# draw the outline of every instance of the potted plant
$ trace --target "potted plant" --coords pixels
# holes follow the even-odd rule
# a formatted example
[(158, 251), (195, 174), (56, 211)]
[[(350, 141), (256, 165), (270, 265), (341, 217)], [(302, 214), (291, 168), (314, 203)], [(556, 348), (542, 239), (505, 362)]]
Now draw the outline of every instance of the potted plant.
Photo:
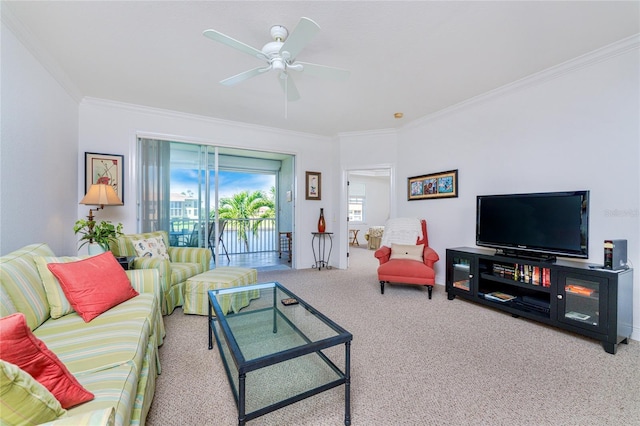
[(116, 240), (117, 236), (122, 235), (122, 222), (115, 225), (108, 221), (103, 221), (97, 222), (93, 220), (80, 219), (76, 221), (73, 229), (75, 234), (81, 234), (79, 249), (80, 248), (89, 243), (89, 250), (90, 254), (94, 254), (98, 251), (91, 247), (99, 246), (104, 253), (109, 250), (110, 242)]

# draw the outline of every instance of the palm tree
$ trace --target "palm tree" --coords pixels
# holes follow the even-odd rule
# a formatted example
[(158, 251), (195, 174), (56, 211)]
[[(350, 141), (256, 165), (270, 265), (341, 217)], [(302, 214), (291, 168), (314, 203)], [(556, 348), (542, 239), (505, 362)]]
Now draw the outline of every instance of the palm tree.
[[(251, 231), (256, 236), (261, 220), (253, 221), (253, 225), (249, 226), (250, 221), (247, 219), (275, 217), (274, 202), (267, 194), (258, 190), (253, 192), (243, 191), (230, 197), (221, 198), (219, 202), (219, 207), (218, 214), (220, 219), (245, 219), (238, 221), (238, 239), (244, 242), (246, 250), (249, 251), (248, 242), (248, 231)], [(263, 212), (260, 211), (263, 207), (267, 207)]]

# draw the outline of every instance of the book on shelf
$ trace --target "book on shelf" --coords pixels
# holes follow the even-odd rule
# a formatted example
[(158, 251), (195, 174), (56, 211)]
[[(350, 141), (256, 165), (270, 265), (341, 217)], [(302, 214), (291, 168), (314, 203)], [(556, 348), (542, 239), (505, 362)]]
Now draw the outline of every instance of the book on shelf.
[(493, 267), (493, 274), (497, 276), (502, 277), (509, 279), (513, 279), (516, 274), (516, 269), (514, 265), (494, 264)]
[(542, 268), (542, 283), (543, 287), (550, 287), (550, 269), (548, 268)]
[(501, 302), (506, 302), (514, 299), (517, 297), (501, 292), (496, 291), (494, 292), (488, 293), (484, 295), (484, 298), (488, 300), (496, 301)]
[(541, 268), (536, 266), (533, 268), (532, 283), (535, 285), (540, 285), (542, 281), (541, 276)]
[(454, 281), (453, 283), (453, 287), (459, 288), (467, 291), (470, 289), (469, 280), (461, 280), (457, 281)]
[(565, 286), (565, 291), (569, 293), (579, 294), (580, 295), (587, 296), (591, 296), (594, 292), (595, 290), (590, 288), (578, 285), (573, 284), (569, 284)]

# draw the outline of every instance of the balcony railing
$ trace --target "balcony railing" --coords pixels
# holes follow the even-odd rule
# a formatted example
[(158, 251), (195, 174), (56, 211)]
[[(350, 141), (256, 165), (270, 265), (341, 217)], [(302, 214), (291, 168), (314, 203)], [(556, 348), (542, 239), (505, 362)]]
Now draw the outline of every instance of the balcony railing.
[(206, 223), (191, 219), (171, 219), (170, 246), (215, 247), (216, 243), (220, 244), (220, 251), (223, 244), (229, 254), (240, 254), (277, 251), (278, 235), (273, 217), (264, 219), (220, 219), (225, 222), (221, 233), (215, 232), (211, 226), (212, 231), (209, 237), (211, 244), (207, 243), (205, 230), (207, 226)]

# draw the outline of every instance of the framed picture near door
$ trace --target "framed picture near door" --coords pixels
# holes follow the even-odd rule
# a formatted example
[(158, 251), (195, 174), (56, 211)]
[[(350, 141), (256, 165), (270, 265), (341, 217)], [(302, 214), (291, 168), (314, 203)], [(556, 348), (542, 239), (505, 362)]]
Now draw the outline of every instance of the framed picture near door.
[(306, 171), (305, 188), (305, 200), (321, 200), (321, 172), (314, 172)]
[(124, 203), (124, 155), (105, 154), (85, 152), (85, 174), (86, 178), (85, 185), (85, 194), (91, 185), (99, 183), (111, 185), (122, 202)]
[(448, 171), (419, 176), (408, 177), (408, 201), (415, 200), (438, 198), (458, 197), (458, 169)]

